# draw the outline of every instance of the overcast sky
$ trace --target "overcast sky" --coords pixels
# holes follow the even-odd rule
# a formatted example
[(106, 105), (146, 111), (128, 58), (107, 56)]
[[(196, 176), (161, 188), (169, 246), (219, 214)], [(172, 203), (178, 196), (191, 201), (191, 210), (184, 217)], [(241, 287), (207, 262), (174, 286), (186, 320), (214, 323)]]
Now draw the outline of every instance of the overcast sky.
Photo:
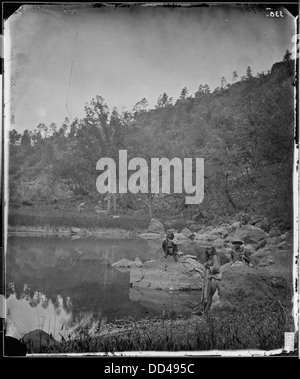
[(146, 7), (122, 8), (104, 7), (95, 9), (87, 6), (27, 5), (6, 20), (4, 32), (5, 38), (10, 38), (11, 52), (6, 50), (5, 68), (10, 69), (14, 80), (11, 90), (11, 104), (14, 108), (15, 124), (11, 126), (21, 132), (26, 128), (32, 130), (41, 122), (48, 124), (54, 122), (60, 125), (69, 114), (66, 105), (66, 101), (72, 118), (84, 116), (84, 105), (97, 95), (103, 96), (111, 110), (115, 105), (121, 112), (123, 106), (131, 110), (135, 103), (146, 97), (151, 107), (155, 105), (160, 94), (165, 93), (177, 100), (184, 85), (188, 88), (190, 95), (194, 95), (200, 84), (208, 84), (212, 90), (220, 85), (220, 80), (223, 75), (228, 82), (232, 82), (232, 71), (237, 70), (239, 76), (245, 75), (248, 64), (252, 69), (253, 74), (271, 69), (272, 64), (283, 59), (286, 49), (293, 50), (292, 37), (295, 33), (293, 17), (285, 12), (285, 17), (275, 18), (269, 17), (263, 12), (246, 11), (240, 8), (219, 5), (206, 8), (168, 8)]

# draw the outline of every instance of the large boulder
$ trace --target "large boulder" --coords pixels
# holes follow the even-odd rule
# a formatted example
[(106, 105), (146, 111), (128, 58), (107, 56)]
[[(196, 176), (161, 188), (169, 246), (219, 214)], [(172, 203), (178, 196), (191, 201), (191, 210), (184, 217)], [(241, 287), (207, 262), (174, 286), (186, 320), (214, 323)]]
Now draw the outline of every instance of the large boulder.
[(201, 225), (197, 224), (193, 223), (195, 224), (191, 224), (190, 223), (189, 228), (192, 232), (199, 232), (201, 229)]
[(190, 239), (180, 232), (181, 233), (174, 233), (174, 242), (178, 244), (178, 243), (181, 244), (190, 243), (191, 241)]
[(256, 251), (265, 247), (267, 243), (267, 239), (264, 239), (262, 240), (256, 244), (255, 251), (256, 249)]
[(262, 220), (257, 222), (256, 224), (255, 222), (255, 226), (265, 231), (267, 231), (268, 230), (270, 226), (270, 222), (267, 218), (263, 218)]
[(204, 266), (192, 257), (180, 257), (176, 263), (173, 259), (173, 257), (169, 256), (166, 264), (165, 259), (144, 262), (141, 267), (130, 267), (130, 283), (132, 288), (146, 288), (160, 290), (201, 290), (202, 288), (204, 273)]
[(269, 236), (272, 237), (276, 237), (281, 235), (282, 234), (279, 228), (275, 226), (276, 227), (272, 227), (269, 231)]
[(164, 222), (164, 226), (165, 225), (167, 229), (177, 228), (178, 222), (178, 221), (174, 219), (169, 219), (171, 220), (167, 220)]
[(259, 302), (264, 303), (267, 299), (281, 296), (285, 297), (288, 291), (292, 292), (293, 280), (292, 274), (293, 270), (293, 252), (292, 245), (287, 244), (282, 248), (275, 246), (266, 246), (258, 251), (252, 252), (251, 259), (252, 267), (245, 266), (242, 262), (237, 262), (233, 265), (227, 263), (221, 266), (222, 278), (219, 287), (219, 301), (216, 301), (217, 297), (216, 295), (212, 307), (225, 305), (234, 306), (239, 306), (246, 302)]
[(246, 252), (250, 255), (251, 255), (255, 252), (255, 248), (250, 244), (246, 244), (244, 247)]
[(181, 235), (182, 233), (185, 237), (189, 238), (192, 234), (192, 230), (191, 232), (190, 228), (186, 228), (188, 227), (185, 228), (181, 230)]
[(214, 241), (220, 238), (218, 237), (220, 236), (213, 234), (211, 234), (208, 232), (204, 233), (199, 233), (195, 234), (195, 241), (199, 244), (205, 245), (209, 245)]
[(216, 239), (211, 243), (216, 247), (223, 247), (225, 243), (225, 240), (221, 238), (218, 238)]
[(263, 216), (259, 215), (253, 215), (250, 217), (249, 224), (254, 225), (263, 220)]
[(286, 241), (284, 240), (290, 241), (292, 240), (292, 236), (290, 232), (289, 233), (288, 231), (284, 233), (279, 236), (278, 239), (281, 241)]
[(165, 234), (165, 229), (163, 224), (158, 220), (154, 218), (152, 218), (149, 225), (148, 230), (148, 232), (153, 233), (157, 233), (163, 235)]
[(223, 225), (215, 229), (211, 232), (211, 234), (216, 235), (223, 239), (227, 237), (229, 233), (229, 226)]
[(21, 340), (27, 346), (28, 350), (40, 350), (44, 348), (48, 349), (54, 346), (59, 346), (60, 344), (59, 342), (55, 340), (51, 334), (50, 335), (44, 331), (39, 329), (37, 329), (25, 334)]
[(277, 237), (268, 237), (266, 240), (267, 245), (274, 245), (278, 244), (279, 240)]
[(252, 244), (257, 245), (267, 238), (268, 236), (266, 232), (259, 228), (251, 225), (244, 225), (236, 231), (233, 236), (234, 239), (239, 240), (243, 240), (245, 244)]
[(277, 246), (267, 246), (260, 250), (255, 252), (251, 257), (251, 261), (256, 268), (267, 268), (269, 275), (274, 276), (281, 276), (288, 277), (292, 278), (293, 266), (293, 251), (292, 246), (286, 246), (289, 247), (285, 249), (281, 249)]
[(236, 262), (238, 263), (233, 265), (228, 264), (224, 265), (222, 276), (222, 280), (220, 281), (219, 288), (220, 303), (223, 304), (237, 306), (248, 301), (255, 302), (265, 301), (268, 297), (272, 297), (272, 289), (262, 278), (262, 273), (255, 269), (244, 265), (240, 262)]

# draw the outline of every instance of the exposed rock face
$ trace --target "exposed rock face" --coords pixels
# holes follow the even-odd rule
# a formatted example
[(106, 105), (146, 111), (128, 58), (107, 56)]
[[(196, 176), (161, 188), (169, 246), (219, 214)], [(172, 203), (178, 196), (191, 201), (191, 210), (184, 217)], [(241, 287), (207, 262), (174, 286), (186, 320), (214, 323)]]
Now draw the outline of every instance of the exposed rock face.
[(132, 266), (130, 270), (130, 283), (132, 287), (157, 289), (162, 290), (201, 290), (202, 288), (204, 273), (204, 266), (192, 257), (180, 257), (176, 263), (173, 259), (173, 257), (169, 256), (167, 262), (163, 259), (159, 260), (147, 261), (140, 267)]
[(268, 235), (261, 229), (251, 225), (244, 225), (236, 231), (233, 237), (238, 240), (243, 240), (245, 244), (257, 244), (261, 242), (262, 240), (266, 239)]
[(153, 233), (157, 233), (163, 235), (165, 234), (165, 229), (163, 224), (158, 220), (154, 218), (152, 218), (148, 228), (148, 232)]

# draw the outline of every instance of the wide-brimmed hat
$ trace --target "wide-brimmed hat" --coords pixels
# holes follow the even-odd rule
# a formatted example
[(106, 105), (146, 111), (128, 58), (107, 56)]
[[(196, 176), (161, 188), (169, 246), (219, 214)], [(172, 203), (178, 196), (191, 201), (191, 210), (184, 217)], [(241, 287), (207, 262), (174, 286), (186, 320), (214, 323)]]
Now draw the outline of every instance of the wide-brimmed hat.
[(232, 244), (236, 245), (240, 245), (244, 244), (244, 241), (240, 240), (234, 240), (233, 239)]

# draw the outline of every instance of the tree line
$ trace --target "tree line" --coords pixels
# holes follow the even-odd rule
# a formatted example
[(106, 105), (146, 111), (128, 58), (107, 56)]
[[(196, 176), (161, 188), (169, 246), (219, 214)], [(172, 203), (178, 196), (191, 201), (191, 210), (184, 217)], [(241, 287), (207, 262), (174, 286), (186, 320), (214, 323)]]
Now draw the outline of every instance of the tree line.
[[(176, 102), (164, 92), (159, 98), (154, 108), (150, 109), (146, 97), (138, 102), (131, 111), (119, 112), (116, 108), (110, 109), (102, 96), (96, 95), (84, 108), (84, 117), (71, 120), (66, 117), (60, 127), (53, 123), (48, 126), (42, 123), (30, 132), (27, 128), (21, 135), (14, 128), (10, 132), (10, 150), (9, 167), (10, 199), (12, 203), (22, 201), (21, 185), (42, 175), (46, 176), (49, 188), (55, 183), (64, 183), (74, 195), (99, 199), (95, 184), (97, 175), (96, 162), (102, 157), (110, 157), (117, 160), (119, 149), (127, 149), (128, 158), (142, 157), (149, 161), (153, 157), (205, 158), (205, 191), (204, 200), (201, 204), (192, 206), (192, 212), (211, 219), (216, 214), (229, 215), (240, 210), (263, 213), (290, 221), (292, 210), (292, 188), (294, 133), (294, 62), (287, 50), (282, 62), (275, 63), (270, 71), (253, 76), (251, 68), (247, 67), (246, 74), (239, 79), (235, 70), (230, 85), (223, 76), (219, 87), (212, 92), (207, 84), (200, 84), (195, 96), (189, 96), (187, 87), (183, 88)], [(132, 195), (123, 200), (122, 207), (134, 207), (142, 197)], [(176, 194), (168, 197), (173, 207), (183, 207), (183, 195)], [(153, 195), (149, 195), (146, 202), (148, 210), (153, 211)]]

